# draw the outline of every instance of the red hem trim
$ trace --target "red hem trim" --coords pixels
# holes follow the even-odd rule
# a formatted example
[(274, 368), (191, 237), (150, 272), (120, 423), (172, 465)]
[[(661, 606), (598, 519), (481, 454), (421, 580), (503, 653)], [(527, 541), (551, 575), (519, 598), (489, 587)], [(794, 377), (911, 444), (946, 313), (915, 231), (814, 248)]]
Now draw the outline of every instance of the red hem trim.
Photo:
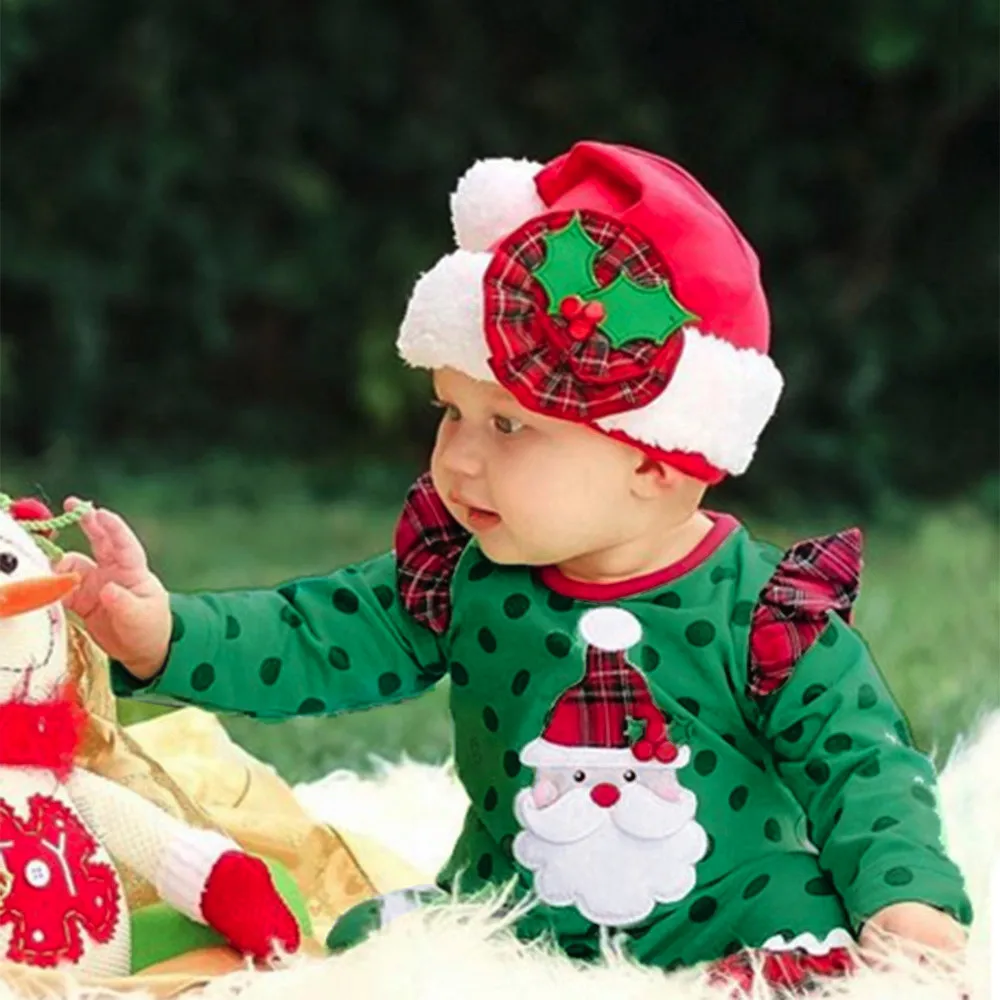
[(714, 522), (711, 530), (688, 554), (666, 567), (634, 578), (602, 584), (568, 578), (555, 564), (539, 568), (540, 581), (550, 589), (564, 596), (587, 601), (609, 601), (631, 596), (656, 588), (679, 578), (705, 562), (739, 526), (739, 521), (733, 515), (704, 511)]

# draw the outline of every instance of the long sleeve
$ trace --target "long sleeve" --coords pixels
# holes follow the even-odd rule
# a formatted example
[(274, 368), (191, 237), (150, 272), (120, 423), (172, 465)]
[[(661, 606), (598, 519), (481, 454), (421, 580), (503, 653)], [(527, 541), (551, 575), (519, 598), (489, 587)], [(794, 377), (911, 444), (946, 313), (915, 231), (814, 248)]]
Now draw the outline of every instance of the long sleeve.
[(264, 719), (277, 719), (300, 715), (335, 714), (398, 701), (418, 695), (440, 680), (446, 670), (436, 635), (402, 608), (397, 594), (395, 557), (387, 554), (326, 576), (296, 580), (273, 589), (171, 596), (173, 628), (167, 662), (158, 676), (143, 686), (118, 664), (111, 665), (116, 694), (175, 704), (192, 704), (219, 711), (238, 712)]
[(772, 746), (778, 772), (806, 811), (811, 841), (820, 849), (820, 864), (830, 875), (856, 928), (884, 906), (910, 899), (936, 906), (968, 925), (972, 911), (959, 870), (944, 852), (941, 821), (937, 807), (935, 771), (931, 761), (912, 745), (904, 718), (860, 636), (838, 616), (831, 614), (827, 626), (777, 691), (760, 701), (759, 728)]

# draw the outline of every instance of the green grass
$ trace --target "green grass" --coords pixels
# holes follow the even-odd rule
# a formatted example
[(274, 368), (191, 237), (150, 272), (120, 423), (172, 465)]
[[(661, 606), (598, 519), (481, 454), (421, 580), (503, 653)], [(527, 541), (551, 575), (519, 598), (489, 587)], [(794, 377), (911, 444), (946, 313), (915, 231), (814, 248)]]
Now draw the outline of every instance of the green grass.
[[(866, 526), (866, 567), (856, 621), (912, 724), (918, 742), (926, 749), (948, 749), (956, 734), (969, 728), (982, 713), (1000, 704), (1000, 534), (995, 523), (977, 509), (955, 506), (896, 519), (892, 526)], [(247, 469), (217, 473), (204, 476), (114, 478), (101, 483), (96, 496), (128, 517), (148, 547), (151, 564), (172, 590), (187, 590), (270, 585), (300, 575), (327, 571), (383, 550), (389, 546), (397, 508), (385, 498), (384, 484), (369, 484), (365, 495), (383, 498), (366, 502), (350, 496), (318, 501), (293, 474), (275, 470), (264, 478)], [(366, 768), (371, 754), (393, 759), (404, 753), (421, 760), (440, 761), (449, 753), (446, 683), (415, 701), (333, 719), (305, 719), (273, 724), (229, 717), (224, 724), (241, 744), (293, 781), (315, 778), (336, 767)], [(827, 518), (793, 526), (762, 523), (748, 515), (751, 530), (780, 544), (833, 529), (843, 523)], [(24, 472), (5, 470), (4, 490), (21, 493), (38, 479)], [(136, 703), (122, 703), (122, 720), (132, 721), (159, 711)], [(70, 532), (61, 540), (69, 547), (80, 545), (80, 535)]]

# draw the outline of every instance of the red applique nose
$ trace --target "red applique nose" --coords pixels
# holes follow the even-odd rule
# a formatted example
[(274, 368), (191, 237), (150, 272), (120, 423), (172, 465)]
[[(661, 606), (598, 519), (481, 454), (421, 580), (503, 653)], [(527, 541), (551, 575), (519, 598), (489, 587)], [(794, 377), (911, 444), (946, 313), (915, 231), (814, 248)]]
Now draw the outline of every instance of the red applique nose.
[(609, 808), (615, 804), (620, 798), (620, 792), (616, 786), (608, 783), (601, 783), (592, 788), (590, 794), (593, 801), (599, 806), (603, 808)]

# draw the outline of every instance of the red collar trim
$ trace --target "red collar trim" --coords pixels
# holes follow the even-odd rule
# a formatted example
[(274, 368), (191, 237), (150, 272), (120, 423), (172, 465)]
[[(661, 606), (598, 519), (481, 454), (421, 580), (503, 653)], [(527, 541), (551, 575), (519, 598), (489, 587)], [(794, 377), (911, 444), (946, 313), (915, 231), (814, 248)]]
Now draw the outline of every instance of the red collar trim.
[(657, 588), (682, 576), (705, 562), (739, 526), (739, 522), (731, 515), (704, 511), (713, 521), (713, 527), (700, 542), (686, 555), (671, 565), (641, 576), (604, 584), (577, 580), (567, 577), (554, 565), (542, 567), (539, 572), (542, 583), (550, 589), (564, 596), (587, 601), (612, 601)]
[(33, 703), (22, 700), (12, 700), (0, 705), (0, 766), (42, 768), (53, 771), (60, 781), (65, 781), (74, 767), (76, 752), (82, 740), (88, 720), (87, 713), (81, 706), (72, 688), (67, 687), (53, 700)]

